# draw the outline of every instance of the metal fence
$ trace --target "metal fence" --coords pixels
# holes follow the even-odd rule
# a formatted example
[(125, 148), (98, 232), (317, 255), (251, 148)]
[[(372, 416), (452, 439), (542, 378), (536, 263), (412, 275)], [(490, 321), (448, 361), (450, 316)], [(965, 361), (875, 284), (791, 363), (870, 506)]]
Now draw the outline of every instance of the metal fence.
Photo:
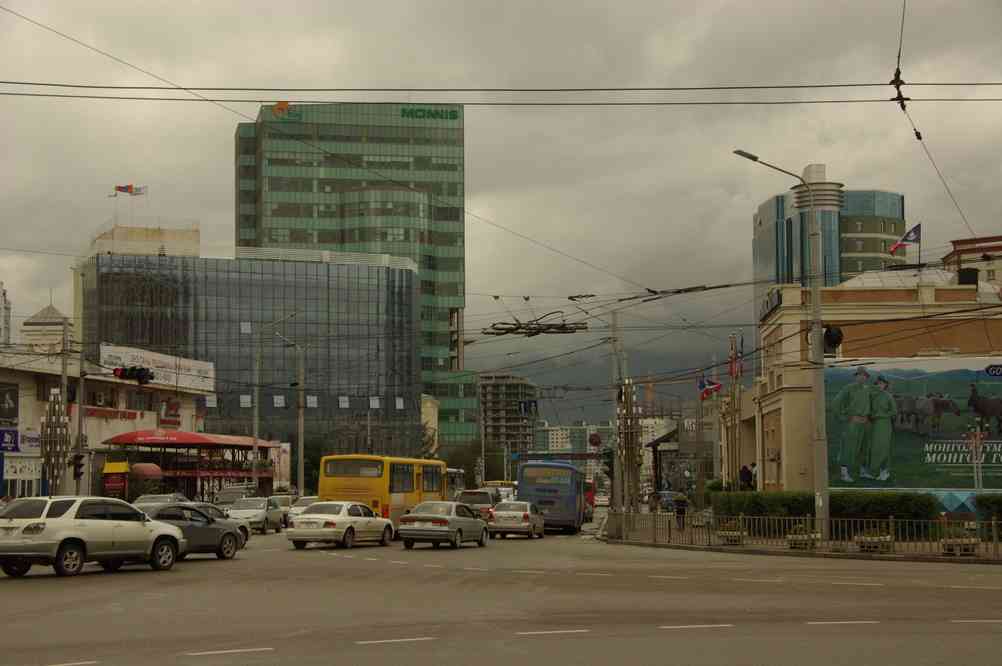
[(998, 520), (984, 521), (918, 520), (888, 518), (884, 519), (829, 519), (827, 527), (815, 517), (717, 516), (706, 513), (677, 514), (671, 513), (630, 513), (610, 512), (606, 524), (606, 534), (609, 540), (650, 545), (677, 545), (765, 549), (817, 552), (1000, 560), (999, 536), (1000, 526)]

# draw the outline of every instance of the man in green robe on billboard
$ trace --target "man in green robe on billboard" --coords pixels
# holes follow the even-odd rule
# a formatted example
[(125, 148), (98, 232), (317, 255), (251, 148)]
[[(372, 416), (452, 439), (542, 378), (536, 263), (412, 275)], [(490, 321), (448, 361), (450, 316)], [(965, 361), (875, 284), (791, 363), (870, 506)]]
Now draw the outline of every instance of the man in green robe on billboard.
[(832, 408), (838, 416), (846, 421), (842, 442), (840, 459), (841, 465), (841, 480), (851, 484), (854, 480), (850, 473), (860, 472), (864, 475), (869, 475), (865, 467), (869, 457), (866, 445), (867, 431), (871, 413), (871, 388), (867, 383), (870, 374), (861, 366), (855, 373), (855, 382), (846, 386), (835, 398), (832, 404)]
[(889, 392), (889, 382), (882, 376), (877, 379), (871, 398), (871, 427), (869, 469), (876, 473), (879, 469), (879, 474), (876, 478), (880, 481), (887, 481), (890, 477), (890, 462), (893, 438), (893, 422), (897, 412), (896, 402)]

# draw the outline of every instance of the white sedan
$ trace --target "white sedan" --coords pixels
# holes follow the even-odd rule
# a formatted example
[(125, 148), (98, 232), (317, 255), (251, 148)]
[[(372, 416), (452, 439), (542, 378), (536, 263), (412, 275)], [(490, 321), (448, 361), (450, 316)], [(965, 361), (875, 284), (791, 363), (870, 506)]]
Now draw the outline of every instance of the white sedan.
[(391, 520), (377, 516), (367, 505), (349, 501), (324, 501), (314, 503), (293, 519), (286, 533), (289, 541), (299, 550), (304, 549), (310, 543), (322, 543), (333, 544), (350, 549), (356, 542), (377, 542), (383, 546), (388, 546), (394, 534)]

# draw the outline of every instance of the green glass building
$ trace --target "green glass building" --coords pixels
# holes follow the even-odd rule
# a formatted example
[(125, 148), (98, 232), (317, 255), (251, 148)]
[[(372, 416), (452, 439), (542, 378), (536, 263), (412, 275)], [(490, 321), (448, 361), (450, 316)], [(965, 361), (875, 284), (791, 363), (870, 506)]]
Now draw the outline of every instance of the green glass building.
[(479, 440), (479, 409), (475, 374), (463, 372), (463, 315), (465, 306), (464, 111), (462, 105), (335, 103), (327, 104), (262, 106), (255, 123), (239, 123), (235, 135), (236, 209), (235, 241), (238, 247), (281, 248), (389, 255), (411, 259), (419, 265), (420, 295), (420, 357), (423, 391), (440, 399), (439, 434), (441, 456), (465, 464), (472, 445)]

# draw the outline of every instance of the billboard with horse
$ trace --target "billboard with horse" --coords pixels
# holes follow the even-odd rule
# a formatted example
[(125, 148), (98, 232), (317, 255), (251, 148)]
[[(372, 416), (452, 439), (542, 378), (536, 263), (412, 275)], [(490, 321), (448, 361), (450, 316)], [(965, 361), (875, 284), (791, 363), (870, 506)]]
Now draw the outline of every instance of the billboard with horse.
[(984, 434), (980, 449), (984, 489), (1002, 489), (1002, 378), (999, 358), (930, 358), (837, 360), (837, 365), (825, 369), (826, 408), (831, 487), (881, 488), (973, 489), (975, 484), (971, 433), (979, 428)]

